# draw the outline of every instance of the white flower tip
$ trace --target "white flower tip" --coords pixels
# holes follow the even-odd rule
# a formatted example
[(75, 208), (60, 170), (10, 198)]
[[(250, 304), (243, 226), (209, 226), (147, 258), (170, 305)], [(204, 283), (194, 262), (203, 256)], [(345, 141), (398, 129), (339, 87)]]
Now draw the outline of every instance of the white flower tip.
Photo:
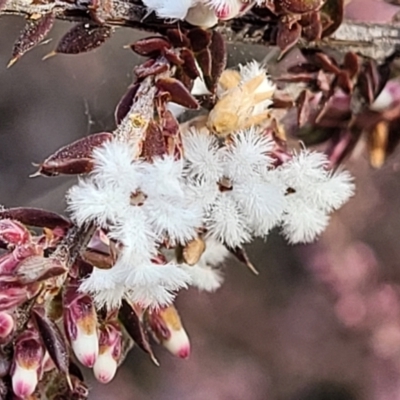
[(182, 327), (178, 330), (171, 329), (170, 333), (170, 337), (162, 342), (163, 346), (172, 354), (181, 358), (186, 359), (190, 356), (190, 342), (187, 333)]
[(110, 348), (98, 356), (93, 366), (93, 372), (96, 379), (100, 382), (104, 384), (109, 383), (114, 377), (116, 373), (117, 369), (117, 364), (116, 360), (112, 357), (112, 349)]
[(80, 362), (85, 366), (90, 368), (94, 366), (95, 363), (98, 356), (98, 350), (99, 344), (97, 332), (88, 335), (81, 331), (78, 325), (78, 331), (77, 338), (71, 342), (71, 345), (75, 355)]
[(38, 375), (36, 369), (28, 369), (22, 367), (16, 363), (14, 371), (12, 375), (12, 386), (14, 394), (18, 397), (24, 399), (33, 394), (36, 388), (38, 381)]

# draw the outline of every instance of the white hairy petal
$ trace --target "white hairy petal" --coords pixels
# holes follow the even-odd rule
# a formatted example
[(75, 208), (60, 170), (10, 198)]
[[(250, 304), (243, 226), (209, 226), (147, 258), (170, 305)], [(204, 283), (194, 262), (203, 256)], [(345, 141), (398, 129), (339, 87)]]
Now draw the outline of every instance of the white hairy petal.
[(183, 267), (190, 277), (191, 279), (191, 285), (198, 288), (200, 290), (210, 292), (216, 291), (223, 283), (223, 277), (221, 272), (219, 269), (213, 268), (207, 265), (197, 264), (193, 266), (185, 266)]
[(95, 177), (96, 182), (108, 187), (116, 187), (129, 188), (134, 192), (139, 184), (137, 162), (133, 163), (132, 158), (132, 150), (128, 144), (116, 140), (112, 140), (105, 143), (93, 151), (93, 157), (94, 167), (93, 174)]
[(316, 204), (326, 212), (330, 212), (339, 208), (345, 203), (354, 195), (355, 186), (353, 182), (353, 178), (348, 171), (341, 171), (330, 175), (326, 181), (320, 184), (313, 194), (313, 197)]
[(71, 214), (71, 218), (80, 226), (90, 222), (94, 222), (98, 225), (104, 227), (109, 223), (115, 223), (125, 213), (129, 206), (129, 192), (116, 188), (111, 188), (104, 186), (97, 186), (92, 179), (88, 179), (79, 181), (77, 185), (73, 186), (68, 192), (66, 197), (68, 210)]
[(238, 207), (236, 203), (229, 194), (229, 192), (225, 192), (220, 195), (213, 206), (209, 216), (207, 218), (206, 223), (206, 227), (208, 230), (208, 235), (226, 244), (230, 247), (234, 248), (250, 241), (251, 239), (251, 235), (245, 218)]
[(324, 231), (327, 226), (329, 221), (329, 217), (325, 212), (318, 208), (300, 201), (295, 201), (293, 200), (287, 213), (284, 215), (282, 225), (283, 234), (291, 244), (302, 243), (308, 243), (313, 241)]
[(232, 195), (238, 204), (243, 213), (246, 217), (248, 223), (257, 235), (264, 236), (279, 222), (285, 209), (286, 201), (284, 194), (278, 186), (258, 180), (251, 180), (246, 183), (238, 183), (233, 186)]
[(254, 129), (249, 129), (238, 133), (233, 137), (233, 141), (228, 148), (224, 149), (221, 154), (225, 162), (225, 174), (230, 178), (235, 181), (241, 180), (245, 181), (254, 176), (255, 173), (260, 169), (271, 165), (273, 160), (270, 155), (273, 148), (273, 141), (269, 138)]
[(218, 140), (212, 135), (201, 133), (195, 130), (191, 130), (184, 135), (183, 135), (182, 139), (184, 151), (184, 157), (187, 164), (187, 168), (189, 175), (197, 178), (216, 182), (223, 175), (223, 165), (218, 154)]

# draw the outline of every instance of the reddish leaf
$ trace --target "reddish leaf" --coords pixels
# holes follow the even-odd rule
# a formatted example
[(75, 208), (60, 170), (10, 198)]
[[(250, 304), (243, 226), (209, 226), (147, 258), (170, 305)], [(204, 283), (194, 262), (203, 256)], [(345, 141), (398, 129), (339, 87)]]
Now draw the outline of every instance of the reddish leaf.
[(197, 101), (184, 85), (180, 81), (176, 79), (167, 77), (168, 78), (161, 78), (156, 81), (156, 85), (158, 89), (162, 92), (167, 92), (170, 96), (170, 100), (187, 108), (192, 109), (198, 109), (199, 105)]
[(140, 319), (133, 309), (131, 305), (125, 300), (123, 300), (118, 316), (122, 324), (129, 335), (140, 348), (145, 352), (149, 354), (153, 362), (158, 366), (158, 362), (156, 359), (150, 346), (148, 336), (146, 332)]
[(205, 79), (209, 90), (213, 92), (216, 88), (217, 83), (223, 71), (225, 70), (227, 62), (227, 55), (226, 44), (224, 39), (220, 33), (213, 31), (212, 36), (210, 47), (211, 57), (212, 62), (210, 79)]
[(200, 76), (200, 73), (196, 64), (196, 61), (194, 55), (190, 50), (186, 49), (182, 49), (181, 54), (180, 52), (181, 57), (184, 61), (182, 68), (186, 75), (187, 75), (193, 80)]
[(202, 71), (204, 76), (207, 77), (211, 76), (212, 61), (210, 49), (205, 49), (200, 52), (196, 54), (196, 59), (198, 63), (200, 68)]
[(25, 225), (40, 227), (45, 227), (51, 229), (58, 228), (67, 228), (71, 226), (71, 222), (67, 219), (59, 214), (41, 209), (36, 208), (20, 207), (0, 210), (0, 219), (8, 219), (17, 220)]
[[(190, 47), (190, 43), (189, 39), (185, 36), (184, 31), (183, 33), (181, 29), (169, 29), (166, 33), (166, 35), (174, 47)], [(176, 0), (172, 0), (170, 1), (174, 1)]]
[[(52, 13), (42, 15), (40, 18), (34, 19), (28, 19), (26, 24), (23, 30), (14, 45), (12, 53), (12, 57), (8, 65), (8, 67), (12, 66), (14, 63), (28, 51), (40, 43), (47, 35), (53, 26), (54, 25), (55, 17)], [(1, 9), (1, 3), (0, 6)]]
[(297, 43), (301, 36), (302, 29), (299, 23), (294, 23), (290, 26), (282, 22), (281, 21), (278, 25), (277, 41), (277, 45), (281, 50), (283, 54), (289, 50)]
[(68, 374), (69, 366), (69, 356), (68, 347), (65, 339), (56, 324), (46, 316), (44, 314), (43, 310), (35, 309), (32, 310), (32, 316), (42, 341), (56, 367), (63, 373)]
[(156, 56), (163, 52), (166, 49), (170, 48), (171, 46), (169, 41), (161, 37), (149, 37), (147, 38), (138, 40), (130, 46), (133, 51), (138, 54), (142, 56), (147, 56), (151, 57)]
[(152, 160), (155, 156), (164, 156), (167, 152), (166, 145), (163, 136), (161, 128), (156, 122), (152, 121), (151, 120), (146, 130), (146, 134), (145, 139), (143, 144), (142, 155), (144, 157), (148, 160)]
[(211, 32), (200, 28), (194, 28), (189, 31), (187, 35), (190, 41), (191, 47), (194, 52), (198, 52), (204, 49), (210, 45), (211, 41)]
[(158, 75), (162, 73), (167, 71), (169, 68), (169, 66), (167, 62), (163, 62), (158, 60), (156, 61), (152, 59), (149, 60), (143, 64), (135, 67), (134, 70), (135, 75), (140, 79), (153, 75)]
[(112, 138), (112, 134), (107, 132), (103, 132), (90, 135), (84, 138), (78, 140), (61, 148), (48, 158), (41, 164), (37, 173), (32, 176), (38, 175), (55, 176), (62, 174), (78, 174), (90, 172), (93, 166), (92, 163), (91, 156), (94, 149)]
[(99, 25), (92, 22), (85, 22), (75, 26), (66, 33), (60, 40), (54, 53), (73, 54), (78, 54), (92, 50), (103, 44), (110, 36), (112, 31), (111, 27), (104, 25)]

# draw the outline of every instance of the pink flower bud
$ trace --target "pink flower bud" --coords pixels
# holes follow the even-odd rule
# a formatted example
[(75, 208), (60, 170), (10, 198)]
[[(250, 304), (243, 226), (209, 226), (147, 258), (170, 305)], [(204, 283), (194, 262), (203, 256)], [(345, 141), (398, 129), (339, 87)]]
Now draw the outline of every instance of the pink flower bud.
[(1, 287), (0, 294), (0, 311), (3, 311), (11, 309), (26, 301), (28, 298), (29, 293), (26, 287), (18, 284), (10, 284)]
[(67, 335), (75, 355), (80, 362), (85, 366), (90, 368), (94, 365), (98, 355), (99, 343), (97, 332), (97, 315), (92, 301), (90, 297), (86, 295), (77, 292), (75, 288), (69, 288), (65, 297), (65, 301), (64, 324)]
[(115, 323), (108, 323), (105, 327), (101, 328), (99, 341), (100, 345), (98, 357), (93, 367), (94, 374), (97, 380), (102, 383), (108, 383), (114, 378), (121, 355), (122, 347), (122, 335), (119, 326)]
[(18, 246), (11, 252), (4, 254), (0, 257), (0, 274), (12, 274), (21, 262), (21, 261), (30, 256), (36, 254), (37, 250), (33, 246), (29, 245), (23, 246)]
[(0, 240), (8, 244), (19, 245), (27, 243), (30, 239), (30, 235), (28, 230), (22, 224), (17, 221), (8, 219), (0, 220)]
[(23, 399), (33, 394), (37, 385), (41, 372), (41, 368), (44, 356), (44, 350), (36, 331), (29, 329), (21, 334), (16, 340), (13, 363), (11, 372), (13, 392), (17, 396)]
[(168, 351), (174, 355), (185, 359), (189, 357), (190, 353), (190, 343), (186, 332), (181, 323), (181, 321), (177, 311), (173, 305), (152, 312), (149, 318), (149, 324), (155, 336)]
[(8, 313), (3, 311), (0, 311), (0, 341), (4, 341), (3, 340), (8, 338), (13, 330), (14, 328), (14, 320), (12, 316)]

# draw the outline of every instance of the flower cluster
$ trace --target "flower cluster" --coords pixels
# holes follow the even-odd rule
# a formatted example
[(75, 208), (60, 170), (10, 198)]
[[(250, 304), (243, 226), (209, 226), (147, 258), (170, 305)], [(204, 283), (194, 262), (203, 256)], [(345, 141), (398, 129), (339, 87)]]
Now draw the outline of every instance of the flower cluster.
[[(233, 76), (222, 75), (219, 87), (219, 100), (202, 127), (187, 127), (182, 133), (183, 156), (179, 158), (167, 155), (153, 157), (151, 161), (132, 158), (131, 144), (117, 139), (107, 141), (93, 151), (93, 171), (68, 192), (68, 205), (73, 221), (79, 226), (92, 223), (106, 232), (107, 238), (115, 243), (116, 263), (109, 269), (96, 268), (83, 282), (79, 290), (91, 294), (99, 307), (105, 305), (110, 309), (118, 307), (124, 297), (144, 308), (170, 305), (178, 290), (193, 285), (205, 290), (214, 290), (223, 282), (218, 266), (229, 250), (236, 250), (257, 237), (266, 238), (272, 228), (279, 227), (290, 243), (305, 243), (313, 241), (327, 226), (330, 213), (344, 204), (353, 193), (352, 177), (345, 171), (333, 173), (328, 170), (328, 160), (323, 154), (306, 150), (285, 153), (285, 158), (277, 150), (278, 144), (265, 129), (256, 124), (261, 114), (265, 118), (274, 88), (262, 67), (254, 62), (240, 68), (239, 72), (225, 71)], [(238, 92), (247, 93), (236, 109), (238, 117), (233, 125), (223, 124), (224, 109), (237, 98)], [(231, 131), (241, 126), (241, 120), (247, 129)]]

